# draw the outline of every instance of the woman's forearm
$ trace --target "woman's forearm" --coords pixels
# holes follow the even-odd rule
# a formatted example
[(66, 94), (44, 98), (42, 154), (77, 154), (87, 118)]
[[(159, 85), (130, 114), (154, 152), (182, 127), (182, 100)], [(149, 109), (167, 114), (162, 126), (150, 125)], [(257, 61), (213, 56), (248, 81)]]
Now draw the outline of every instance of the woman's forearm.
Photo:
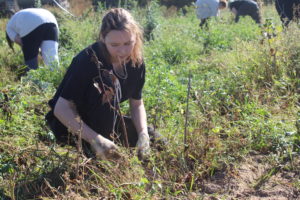
[(148, 134), (147, 125), (147, 120), (145, 108), (143, 102), (143, 100), (137, 100), (131, 99), (130, 102), (130, 106), (131, 116), (136, 129), (138, 133), (144, 133)]
[(22, 40), (20, 36), (17, 34), (14, 40), (14, 42), (21, 46), (23, 46)]
[(90, 143), (94, 140), (99, 137), (103, 137), (99, 135), (83, 122), (77, 112), (75, 106), (73, 103), (61, 97), (59, 97), (54, 109), (54, 114), (56, 118), (74, 134), (78, 135), (79, 137), (81, 133), (81, 138)]
[(6, 32), (8, 36), (12, 42), (15, 42), (15, 39), (18, 34), (14, 31), (14, 29), (9, 26), (9, 25), (8, 23), (6, 30)]

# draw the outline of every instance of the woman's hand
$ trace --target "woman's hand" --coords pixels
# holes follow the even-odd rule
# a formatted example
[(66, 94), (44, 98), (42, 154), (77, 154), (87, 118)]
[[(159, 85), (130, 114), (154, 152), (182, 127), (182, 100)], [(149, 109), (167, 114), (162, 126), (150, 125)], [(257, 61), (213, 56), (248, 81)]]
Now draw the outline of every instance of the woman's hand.
[(148, 133), (141, 132), (140, 134), (139, 132), (138, 138), (137, 145), (136, 143), (138, 154), (139, 159), (143, 159), (149, 155), (150, 151), (150, 141)]
[(138, 100), (132, 99), (130, 99), (130, 107), (132, 120), (138, 133), (138, 140), (136, 146), (137, 146), (138, 154), (139, 159), (144, 159), (150, 152), (150, 144), (147, 126), (146, 114), (144, 104), (142, 99)]
[(78, 116), (75, 105), (70, 101), (63, 98), (64, 97), (59, 97), (54, 109), (54, 114), (60, 121), (62, 123), (73, 133), (77, 135), (81, 134), (81, 138), (88, 142), (96, 153), (96, 155), (103, 159), (116, 159), (121, 158), (117, 151), (118, 147), (111, 141), (102, 136), (98, 133), (93, 130), (82, 121)]
[(96, 156), (101, 158), (102, 159), (113, 159), (115, 160), (120, 158), (121, 157), (119, 153), (118, 152), (118, 147), (110, 140), (98, 135), (97, 137), (93, 139), (90, 143), (96, 154)]

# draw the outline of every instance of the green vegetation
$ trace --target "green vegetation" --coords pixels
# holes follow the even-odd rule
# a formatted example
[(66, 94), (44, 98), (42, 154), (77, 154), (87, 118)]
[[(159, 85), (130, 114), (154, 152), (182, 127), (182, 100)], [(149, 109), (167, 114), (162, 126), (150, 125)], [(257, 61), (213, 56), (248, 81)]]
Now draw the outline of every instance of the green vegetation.
[[(144, 163), (139, 161), (134, 153), (122, 148), (123, 159), (116, 161), (87, 160), (72, 147), (62, 147), (56, 144), (53, 136), (45, 125), (44, 116), (48, 109), (47, 101), (51, 98), (73, 56), (95, 40), (97, 36), (103, 9), (99, 9), (96, 13), (88, 11), (80, 18), (76, 19), (66, 16), (59, 10), (53, 10), (58, 19), (61, 31), (60, 42), (60, 53), (61, 65), (59, 69), (52, 71), (45, 66), (31, 72), (26, 76), (18, 76), (23, 66), (21, 49), (15, 46), (16, 54), (10, 50), (5, 42), (5, 35), (1, 34), (0, 58), (0, 196), (4, 199), (68, 199), (82, 198), (87, 199), (100, 199), (106, 197), (113, 199), (189, 199), (191, 193), (197, 192), (198, 200), (202, 198), (201, 194), (202, 180), (212, 176), (219, 171), (229, 171), (237, 164), (253, 152), (266, 155), (269, 163), (273, 168), (252, 187), (256, 188), (280, 170), (299, 171), (299, 165), (294, 164), (300, 150), (299, 100), (300, 84), (300, 57), (299, 28), (293, 23), (287, 30), (283, 30), (273, 7), (264, 7), (264, 12), (270, 19), (260, 28), (249, 18), (242, 19), (238, 24), (233, 23), (231, 14), (226, 11), (222, 13), (222, 18), (210, 20), (209, 30), (200, 30), (193, 8), (189, 8), (186, 16), (174, 11), (152, 4), (150, 13), (148, 9), (131, 10), (143, 26), (153, 28), (150, 40), (145, 42), (145, 56), (147, 71), (147, 80), (144, 90), (144, 97), (149, 123), (154, 125), (170, 142), (164, 151), (153, 150), (148, 162)], [(4, 34), (6, 19), (0, 19), (0, 28)], [(191, 74), (190, 96), (187, 97), (189, 74)], [(300, 190), (299, 180), (292, 183), (296, 190)], [(187, 146), (184, 145), (184, 131), (187, 127)], [(187, 98), (189, 99), (189, 112), (186, 114)], [(123, 105), (123, 112), (127, 112), (127, 106)], [(185, 128), (185, 118), (189, 118)]]

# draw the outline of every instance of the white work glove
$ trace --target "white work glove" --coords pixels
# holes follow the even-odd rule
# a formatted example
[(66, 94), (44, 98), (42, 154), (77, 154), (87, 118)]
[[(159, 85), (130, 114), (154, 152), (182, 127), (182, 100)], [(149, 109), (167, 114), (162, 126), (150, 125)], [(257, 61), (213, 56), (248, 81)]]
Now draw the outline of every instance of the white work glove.
[(138, 136), (138, 140), (136, 145), (137, 147), (137, 151), (139, 159), (143, 159), (149, 155), (150, 151), (150, 141), (148, 133), (141, 132)]
[(90, 142), (91, 145), (96, 154), (96, 156), (101, 158), (102, 159), (113, 159), (115, 160), (120, 158), (120, 156), (118, 152), (118, 147), (110, 140), (98, 135), (97, 137)]

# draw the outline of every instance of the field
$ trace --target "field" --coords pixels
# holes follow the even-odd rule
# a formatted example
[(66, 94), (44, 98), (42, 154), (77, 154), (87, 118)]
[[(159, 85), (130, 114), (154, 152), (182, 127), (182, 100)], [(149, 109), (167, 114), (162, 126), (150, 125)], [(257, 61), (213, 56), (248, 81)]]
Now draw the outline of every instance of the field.
[[(74, 55), (97, 39), (102, 15), (106, 9), (101, 8), (96, 12), (86, 8), (79, 17), (72, 17), (57, 9), (49, 8), (56, 15), (60, 28), (60, 66), (54, 70), (42, 64), (38, 70), (31, 71), (25, 76), (21, 76), (23, 65), (23, 56), (20, 48), (15, 45), (15, 53), (10, 49), (5, 40), (4, 30), (8, 19), (4, 18), (0, 19), (1, 38), (0, 55), (0, 199), (78, 199), (199, 199), (210, 200), (244, 199), (295, 200), (300, 199), (300, 62), (299, 24), (293, 23), (284, 30), (273, 5), (262, 7), (264, 23), (259, 27), (249, 18), (242, 18), (239, 23), (234, 23), (232, 14), (227, 10), (221, 13), (221, 18), (211, 19), (207, 30), (200, 30), (193, 6), (188, 8), (185, 16), (181, 10), (167, 9), (153, 3), (147, 8), (133, 8), (131, 11), (148, 34), (146, 38), (144, 51), (147, 73), (147, 79), (143, 94), (149, 123), (169, 141), (161, 152), (153, 148), (148, 161), (144, 162), (139, 161), (134, 151), (121, 148), (122, 158), (117, 161), (106, 161), (95, 159), (88, 159), (73, 147), (56, 145), (54, 136), (46, 126), (44, 118), (49, 109), (47, 102), (53, 95)], [(123, 113), (128, 113), (128, 104), (122, 106)]]

